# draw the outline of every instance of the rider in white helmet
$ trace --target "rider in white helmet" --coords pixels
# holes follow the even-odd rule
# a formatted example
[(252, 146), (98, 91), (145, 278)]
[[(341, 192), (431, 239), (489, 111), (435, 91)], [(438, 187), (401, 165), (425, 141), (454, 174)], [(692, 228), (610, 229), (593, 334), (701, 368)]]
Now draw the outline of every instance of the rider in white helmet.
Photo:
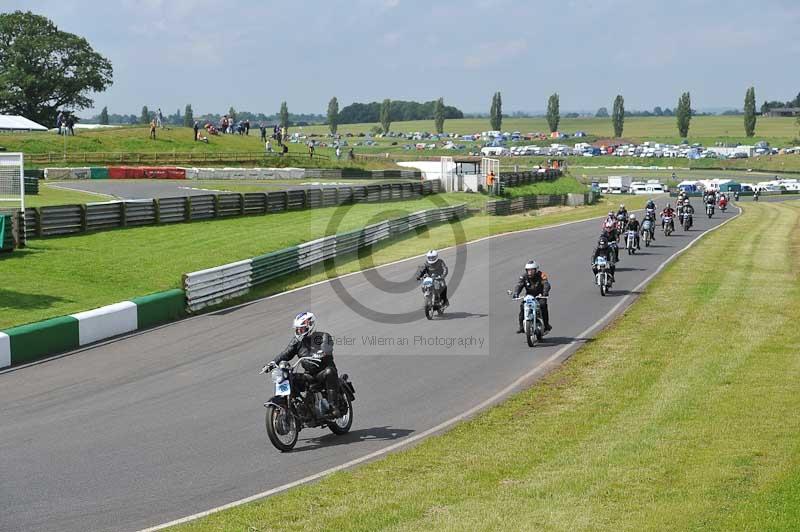
[[(337, 405), (339, 382), (338, 372), (333, 359), (333, 340), (330, 334), (320, 331), (316, 331), (316, 316), (310, 312), (300, 312), (293, 320), (294, 337), (289, 344), (268, 366), (270, 370), (282, 361), (289, 361), (295, 357), (314, 357), (319, 362), (305, 361), (301, 362), (306, 375), (315, 382), (324, 383), (328, 402), (331, 407), (331, 413), (336, 419), (341, 415)], [(292, 383), (301, 385), (305, 384)]]
[[(532, 259), (525, 264), (525, 274), (520, 277), (516, 286), (512, 293), (512, 297), (516, 298), (522, 295), (528, 295), (548, 297), (551, 287), (546, 273), (540, 271), (538, 263)], [(549, 312), (546, 298), (540, 301), (540, 307), (546, 332), (552, 329), (549, 320)], [(524, 302), (520, 302), (519, 326), (518, 333), (524, 332), (523, 324), (524, 316)]]
[(447, 287), (445, 279), (449, 272), (448, 268), (444, 262), (439, 256), (437, 250), (429, 250), (426, 254), (426, 262), (418, 269), (417, 280), (422, 279), (425, 275), (436, 276), (441, 278), (443, 288), (440, 295), (442, 301), (443, 309), (450, 305), (447, 294)]

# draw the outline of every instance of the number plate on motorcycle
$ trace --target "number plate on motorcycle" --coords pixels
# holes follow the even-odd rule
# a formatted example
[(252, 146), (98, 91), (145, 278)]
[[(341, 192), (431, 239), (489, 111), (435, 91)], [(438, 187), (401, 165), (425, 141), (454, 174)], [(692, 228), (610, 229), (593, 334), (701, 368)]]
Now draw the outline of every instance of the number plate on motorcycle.
[(286, 380), (276, 384), (275, 392), (277, 396), (289, 396), (291, 391), (290, 382)]

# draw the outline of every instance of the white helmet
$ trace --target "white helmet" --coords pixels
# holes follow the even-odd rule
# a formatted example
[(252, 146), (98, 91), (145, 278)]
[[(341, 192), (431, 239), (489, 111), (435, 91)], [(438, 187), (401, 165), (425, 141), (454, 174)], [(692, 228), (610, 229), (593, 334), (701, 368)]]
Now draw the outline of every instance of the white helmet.
[(438, 252), (435, 250), (429, 250), (426, 255), (426, 259), (428, 264), (433, 264), (437, 262), (438, 260)]
[(534, 275), (539, 269), (539, 265), (534, 259), (530, 259), (525, 265), (525, 269), (527, 273), (529, 270), (533, 270)]
[(314, 314), (310, 312), (301, 312), (294, 318), (293, 323), (295, 338), (300, 341), (315, 330), (316, 322), (316, 318)]
[(636, 218), (635, 214), (634, 213), (630, 213), (629, 218), (631, 220), (635, 220)]

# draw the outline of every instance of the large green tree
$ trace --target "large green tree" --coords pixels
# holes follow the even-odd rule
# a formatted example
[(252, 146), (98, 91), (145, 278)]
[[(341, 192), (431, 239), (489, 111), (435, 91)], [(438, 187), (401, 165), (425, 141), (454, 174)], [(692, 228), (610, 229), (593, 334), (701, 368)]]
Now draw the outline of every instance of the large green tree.
[(596, 113), (595, 116), (597, 118), (607, 118), (610, 116), (606, 107), (600, 107)]
[(551, 132), (557, 132), (560, 119), (560, 102), (558, 93), (555, 93), (550, 96), (548, 100), (546, 116), (549, 128)]
[(88, 96), (92, 92), (101, 92), (111, 85), (113, 70), (110, 62), (94, 50), (84, 38), (60, 30), (49, 19), (29, 12), (0, 13), (0, 112), (21, 115), (43, 124), (53, 124), (58, 110), (66, 108), (73, 110), (91, 107), (93, 100)]
[(624, 126), (625, 111), (624, 106), (624, 99), (622, 95), (617, 95), (613, 103), (612, 120), (615, 137), (619, 138), (622, 137)]
[(289, 124), (289, 113), (287, 103), (286, 101), (282, 101), (279, 113), (279, 120), (281, 128), (288, 128)]
[(749, 87), (746, 92), (744, 104), (744, 126), (746, 137), (753, 137), (755, 133), (756, 121), (756, 103), (754, 87)]
[(498, 131), (502, 128), (502, 99), (501, 94), (498, 90), (493, 96), (492, 103), (490, 110), (490, 123), (493, 130)]
[(339, 110), (339, 106), (337, 98), (334, 95), (329, 102), (327, 112), (327, 118), (330, 131), (332, 134), (336, 134), (338, 128)]
[(384, 99), (381, 105), (380, 112), (380, 122), (382, 130), (384, 134), (388, 133), (391, 123), (391, 99)]
[(109, 123), (109, 117), (107, 107), (103, 107), (99, 116), (99, 123), (102, 125), (108, 125)]
[(237, 121), (237, 113), (235, 109), (231, 106), (229, 109), (227, 114), (232, 122), (235, 124)]
[(147, 106), (146, 105), (142, 107), (142, 108), (139, 120), (141, 124), (147, 124), (151, 121), (150, 113)]
[(183, 119), (183, 123), (184, 127), (193, 127), (194, 123), (193, 110), (191, 104), (186, 104)]
[(434, 106), (434, 115), (435, 129), (437, 134), (442, 134), (444, 131), (444, 124), (446, 116), (444, 100), (441, 96), (436, 102)]
[(692, 115), (690, 92), (684, 92), (679, 98), (675, 112), (679, 135), (683, 138), (688, 137), (689, 126)]

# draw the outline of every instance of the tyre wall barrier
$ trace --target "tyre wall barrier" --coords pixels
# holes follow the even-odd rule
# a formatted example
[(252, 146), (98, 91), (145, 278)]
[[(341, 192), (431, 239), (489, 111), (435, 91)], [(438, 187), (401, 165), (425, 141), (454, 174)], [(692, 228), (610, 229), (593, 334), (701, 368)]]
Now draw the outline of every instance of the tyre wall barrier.
[(0, 332), (0, 368), (27, 363), (130, 332), (147, 328), (184, 317), (185, 296), (182, 290), (175, 289), (149, 295), (87, 311), (6, 329)]
[(186, 296), (186, 308), (188, 312), (194, 312), (246, 294), (254, 286), (326, 261), (352, 253), (394, 236), (414, 230), (418, 227), (456, 220), (466, 216), (466, 203), (454, 206), (420, 211), (403, 217), (380, 222), (355, 231), (325, 237), (295, 246), (256, 257), (195, 272), (188, 273), (183, 276), (183, 285)]
[(590, 205), (596, 202), (598, 195), (592, 191), (582, 194), (550, 195), (532, 195), (503, 200), (491, 200), (486, 203), (486, 211), (488, 215), (502, 216), (514, 214), (519, 214), (527, 211), (545, 207), (569, 205), (569, 206)]
[(27, 208), (25, 212), (25, 224), (27, 238), (61, 236), (125, 227), (226, 218), (234, 216), (257, 215), (304, 209), (332, 207), (348, 203), (371, 202), (384, 202), (413, 199), (441, 192), (441, 181), (435, 180), (423, 182), (408, 182), (332, 187), (258, 193), (226, 193), (164, 198), (149, 200), (130, 200)]

